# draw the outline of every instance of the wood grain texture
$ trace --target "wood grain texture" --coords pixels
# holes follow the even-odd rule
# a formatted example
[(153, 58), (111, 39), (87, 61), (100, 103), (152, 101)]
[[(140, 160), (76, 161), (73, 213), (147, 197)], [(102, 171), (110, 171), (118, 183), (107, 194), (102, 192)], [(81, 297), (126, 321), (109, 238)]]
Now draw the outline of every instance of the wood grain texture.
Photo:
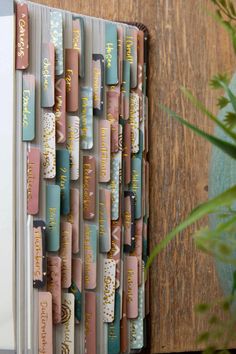
[[(150, 186), (150, 247), (152, 248), (164, 235), (185, 218), (193, 207), (207, 199), (208, 174), (210, 151), (209, 145), (169, 118), (158, 108), (158, 102), (162, 102), (200, 127), (212, 131), (212, 125), (187, 102), (180, 93), (179, 87), (183, 85), (189, 88), (211, 109), (215, 110), (215, 95), (208, 87), (209, 78), (217, 72), (232, 71), (236, 62), (227, 34), (205, 12), (206, 7), (211, 10), (210, 0), (95, 0), (37, 0), (41, 3), (78, 12), (83, 14), (115, 20), (144, 22), (150, 32), (150, 60), (149, 81), (150, 123), (150, 161), (151, 165)], [(205, 321), (195, 313), (194, 306), (201, 302), (211, 302), (221, 294), (212, 260), (208, 257), (197, 251), (191, 238), (193, 227), (176, 238), (158, 258), (153, 265), (151, 275), (151, 353), (194, 351), (202, 349), (195, 343), (197, 333), (206, 329)]]

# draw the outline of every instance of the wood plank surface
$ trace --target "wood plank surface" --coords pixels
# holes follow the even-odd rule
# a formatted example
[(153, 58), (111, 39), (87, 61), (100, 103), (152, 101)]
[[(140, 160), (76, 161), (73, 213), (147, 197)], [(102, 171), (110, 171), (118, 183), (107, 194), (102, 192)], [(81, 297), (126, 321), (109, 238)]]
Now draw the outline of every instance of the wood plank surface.
[[(206, 14), (205, 9), (213, 9), (209, 0), (69, 0), (35, 0), (36, 2), (106, 19), (143, 22), (150, 30), (150, 67), (149, 71), (150, 133), (150, 233), (150, 248), (176, 225), (183, 220), (194, 206), (207, 199), (208, 174), (210, 151), (209, 145), (169, 118), (158, 108), (158, 102), (162, 102), (184, 116), (190, 121), (209, 131), (213, 130), (211, 124), (186, 101), (181, 94), (179, 87), (183, 85), (190, 88), (209, 108), (215, 110), (215, 96), (208, 86), (208, 82), (211, 76), (218, 72), (233, 71), (235, 63), (235, 59), (228, 36), (211, 17)], [(197, 250), (191, 238), (194, 229), (192, 228), (175, 239), (153, 264), (151, 275), (151, 353), (179, 352), (200, 350), (195, 341), (196, 335), (206, 329), (205, 321), (195, 313), (194, 306), (201, 302), (211, 302), (221, 294), (212, 260)]]

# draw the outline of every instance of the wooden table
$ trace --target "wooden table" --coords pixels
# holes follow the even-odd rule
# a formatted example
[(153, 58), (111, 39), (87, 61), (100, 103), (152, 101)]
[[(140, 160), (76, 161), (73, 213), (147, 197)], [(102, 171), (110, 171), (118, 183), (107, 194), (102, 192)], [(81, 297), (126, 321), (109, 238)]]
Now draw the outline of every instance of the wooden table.
[[(193, 123), (208, 131), (213, 130), (210, 122), (192, 107), (181, 94), (179, 87), (183, 85), (191, 89), (198, 98), (214, 111), (216, 106), (215, 93), (209, 89), (208, 83), (213, 74), (227, 71), (231, 73), (234, 69), (235, 57), (227, 33), (205, 12), (206, 8), (213, 10), (209, 0), (66, 0), (34, 0), (41, 3), (93, 16), (115, 20), (144, 22), (150, 32), (150, 59), (149, 82), (150, 124), (150, 161), (151, 165), (150, 184), (150, 248), (187, 215), (193, 207), (207, 199), (210, 148), (208, 144), (169, 118), (158, 108), (158, 102), (164, 103)], [(221, 294), (212, 260), (197, 250), (191, 237), (195, 229), (191, 228), (186, 232), (182, 233), (162, 253), (154, 263), (151, 274), (151, 353), (163, 353), (201, 350), (195, 341), (197, 334), (206, 329), (205, 321), (194, 310), (195, 305), (202, 302), (211, 302)], [(206, 220), (198, 225), (206, 224)]]

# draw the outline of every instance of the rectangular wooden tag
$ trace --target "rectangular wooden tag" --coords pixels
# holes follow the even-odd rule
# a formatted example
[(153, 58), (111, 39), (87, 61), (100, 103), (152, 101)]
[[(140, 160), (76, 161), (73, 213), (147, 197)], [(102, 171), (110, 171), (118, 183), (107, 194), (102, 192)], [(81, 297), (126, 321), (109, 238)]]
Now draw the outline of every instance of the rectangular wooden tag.
[(94, 219), (96, 211), (96, 162), (95, 157), (89, 155), (87, 156), (83, 156), (83, 216), (85, 220), (90, 220)]
[(81, 147), (83, 149), (92, 149), (93, 145), (93, 105), (92, 107), (93, 101), (93, 95), (92, 88), (88, 87), (83, 87), (81, 88), (80, 97), (80, 120), (81, 124), (80, 125)]
[(68, 291), (74, 294), (75, 300), (75, 318), (77, 322), (80, 322), (82, 318), (82, 262), (80, 258), (73, 258), (72, 263), (72, 282), (70, 287)]
[(115, 260), (116, 264), (116, 288), (119, 288), (120, 284), (120, 279), (121, 273), (120, 275), (121, 267), (121, 250), (122, 230), (122, 224), (121, 213), (120, 216), (118, 220), (116, 221), (111, 221), (111, 249), (108, 254), (107, 256), (110, 260), (111, 259)]
[(125, 46), (126, 50), (125, 60), (129, 61), (130, 65), (131, 73), (131, 88), (135, 88), (137, 85), (137, 37), (138, 31), (137, 29), (132, 27), (128, 27), (126, 30), (125, 42)]
[(22, 70), (26, 69), (29, 65), (29, 22), (28, 7), (26, 3), (16, 3), (16, 69), (22, 69)]
[(109, 85), (116, 85), (118, 82), (118, 42), (117, 29), (117, 25), (112, 23), (106, 23), (105, 26), (105, 58), (106, 80), (106, 84)]
[(85, 36), (84, 21), (83, 17), (73, 16), (72, 25), (72, 43), (73, 49), (77, 49), (79, 54), (79, 74), (81, 78), (84, 78), (85, 74)]
[(110, 190), (106, 189), (100, 189), (99, 192), (99, 248), (100, 252), (104, 252), (106, 253), (110, 251), (111, 247), (111, 194)]
[(104, 59), (103, 55), (99, 54), (93, 54), (93, 60), (92, 64), (93, 74), (93, 111), (94, 115), (99, 116), (101, 116), (103, 112), (104, 99), (103, 94), (104, 96)]
[(59, 250), (60, 242), (60, 187), (57, 185), (48, 184), (46, 187), (46, 234), (47, 240), (46, 244), (47, 248), (47, 251), (57, 251)]
[(47, 108), (52, 107), (54, 106), (55, 102), (55, 49), (53, 44), (51, 43), (42, 43), (41, 72), (41, 107)]
[(96, 310), (97, 312), (96, 299), (96, 293), (87, 291), (86, 293), (85, 291), (85, 353), (88, 354), (96, 354), (97, 350), (97, 343), (96, 339), (97, 335), (96, 330), (96, 323), (97, 317)]
[(109, 183), (109, 187), (111, 191), (111, 216), (112, 220), (117, 220), (119, 217), (119, 173), (120, 161), (120, 157), (119, 153), (115, 153), (111, 154), (111, 178)]
[(129, 122), (131, 126), (131, 149), (132, 153), (138, 153), (139, 151), (139, 98), (137, 94), (133, 92), (131, 92), (130, 97), (130, 105)]
[(53, 328), (52, 319), (52, 296), (50, 292), (41, 292), (40, 290), (38, 297), (38, 322), (39, 320), (38, 329), (38, 353), (41, 354), (53, 354), (53, 339), (52, 332)]
[(55, 86), (55, 99), (54, 112), (56, 120), (56, 137), (57, 143), (64, 143), (66, 140), (66, 83), (64, 78), (61, 78), (56, 81)]
[(99, 177), (99, 181), (102, 182), (109, 182), (110, 180), (110, 170), (111, 150), (111, 126), (109, 121), (103, 119), (99, 121), (99, 150), (100, 162)]
[(142, 163), (141, 159), (134, 157), (132, 159), (132, 175), (131, 179), (130, 190), (135, 193), (135, 219), (137, 219), (141, 218), (142, 214)]
[(67, 142), (66, 146), (69, 151), (70, 155), (70, 179), (73, 180), (78, 180), (79, 176), (79, 163), (80, 143), (79, 139), (80, 129), (80, 122), (79, 117), (75, 116), (67, 116)]
[(134, 319), (138, 317), (138, 261), (136, 257), (134, 256), (127, 256), (125, 260), (125, 289), (127, 296), (127, 318), (130, 319)]
[(108, 353), (111, 354), (119, 354), (120, 352), (120, 306), (121, 308), (120, 299), (120, 295), (118, 291), (116, 291), (115, 296), (115, 312), (114, 321), (108, 324)]
[(135, 247), (135, 226), (134, 222), (135, 212), (135, 195), (134, 193), (129, 191), (125, 191), (124, 194), (124, 251), (129, 253), (130, 252), (134, 251)]
[(112, 259), (104, 259), (104, 265), (103, 286), (103, 321), (109, 323), (114, 321), (115, 298), (115, 282), (116, 264), (114, 260)]
[(67, 112), (75, 112), (78, 110), (79, 106), (79, 77), (78, 79), (79, 71), (78, 63), (79, 64), (78, 50), (69, 48), (71, 49), (65, 49), (65, 69), (66, 91), (66, 106)]
[(118, 138), (119, 126), (119, 105), (120, 97), (119, 93), (118, 93), (114, 91), (107, 91), (107, 119), (111, 124), (111, 151), (113, 152), (117, 152), (118, 150), (118, 146), (119, 142)]
[(40, 220), (34, 220), (33, 223), (33, 287), (36, 288), (43, 288), (45, 284), (46, 280), (46, 254), (45, 237), (45, 233), (46, 227), (44, 222)]
[(62, 353), (74, 354), (74, 300), (74, 295), (70, 293), (63, 293), (62, 296), (62, 310), (61, 325), (61, 329), (60, 346), (61, 350), (59, 351)]
[(32, 148), (28, 151), (27, 172), (27, 210), (28, 214), (34, 215), (38, 214), (39, 210), (39, 199), (40, 177), (40, 149), (38, 148)]
[(72, 225), (68, 222), (62, 221), (60, 227), (60, 249), (59, 254), (62, 260), (61, 271), (61, 282), (62, 288), (69, 288), (71, 284), (72, 274)]
[(43, 143), (42, 150), (42, 159), (43, 173), (43, 177), (47, 179), (51, 179), (55, 177), (56, 173), (56, 152), (55, 129), (55, 116), (52, 112), (44, 110), (43, 113), (43, 120), (42, 125), (43, 129), (42, 136)]
[(84, 224), (84, 279), (85, 289), (90, 290), (92, 290), (96, 288), (97, 280), (97, 230), (95, 225), (88, 224)]
[(79, 189), (75, 188), (71, 188), (70, 193), (70, 204), (71, 204), (70, 208), (70, 212), (68, 216), (67, 217), (67, 221), (71, 223), (72, 225), (72, 253), (76, 254), (77, 253), (79, 252), (79, 204), (80, 200), (79, 195)]
[(128, 120), (129, 116), (129, 112), (130, 96), (130, 64), (128, 61), (124, 61), (123, 64), (123, 79), (121, 88), (121, 92), (122, 98), (121, 96), (123, 110), (121, 116), (126, 120)]
[(131, 125), (128, 123), (127, 122), (124, 126), (124, 136), (123, 157), (123, 161), (124, 177), (124, 181), (125, 185), (128, 185), (130, 183), (131, 179)]
[(52, 295), (52, 303), (53, 323), (57, 324), (61, 322), (61, 258), (57, 256), (48, 256), (47, 259), (47, 291), (49, 291)]
[(26, 74), (28, 75), (23, 75), (22, 100), (22, 140), (25, 141), (30, 141), (34, 140), (35, 136), (35, 77), (34, 75)]
[(54, 44), (55, 50), (55, 71), (56, 75), (62, 75), (64, 70), (64, 58), (63, 37), (63, 23), (62, 12), (58, 11), (51, 10), (50, 13), (50, 41)]
[(68, 215), (70, 211), (70, 160), (69, 151), (66, 149), (61, 149), (56, 151), (56, 184), (60, 185), (61, 193), (61, 213), (64, 215)]

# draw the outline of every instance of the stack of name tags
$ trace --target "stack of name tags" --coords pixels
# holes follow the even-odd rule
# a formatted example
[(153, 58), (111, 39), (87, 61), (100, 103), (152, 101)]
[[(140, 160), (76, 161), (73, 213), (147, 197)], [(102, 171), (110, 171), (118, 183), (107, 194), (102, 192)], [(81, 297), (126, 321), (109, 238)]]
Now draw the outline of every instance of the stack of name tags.
[(148, 255), (149, 182), (148, 145), (148, 103), (146, 91), (148, 34), (144, 25), (117, 23), (70, 13), (28, 2), (17, 2), (16, 7), (16, 75), (17, 119), (20, 124), (21, 147), (20, 152), (22, 180), (25, 193), (25, 209), (22, 217), (26, 224), (24, 233), (31, 241), (28, 251), (32, 256), (31, 283), (33, 297), (30, 302), (32, 328), (28, 328), (33, 337), (33, 353), (109, 354), (128, 353), (143, 350), (147, 345), (146, 332), (149, 309), (149, 282), (144, 270)]

